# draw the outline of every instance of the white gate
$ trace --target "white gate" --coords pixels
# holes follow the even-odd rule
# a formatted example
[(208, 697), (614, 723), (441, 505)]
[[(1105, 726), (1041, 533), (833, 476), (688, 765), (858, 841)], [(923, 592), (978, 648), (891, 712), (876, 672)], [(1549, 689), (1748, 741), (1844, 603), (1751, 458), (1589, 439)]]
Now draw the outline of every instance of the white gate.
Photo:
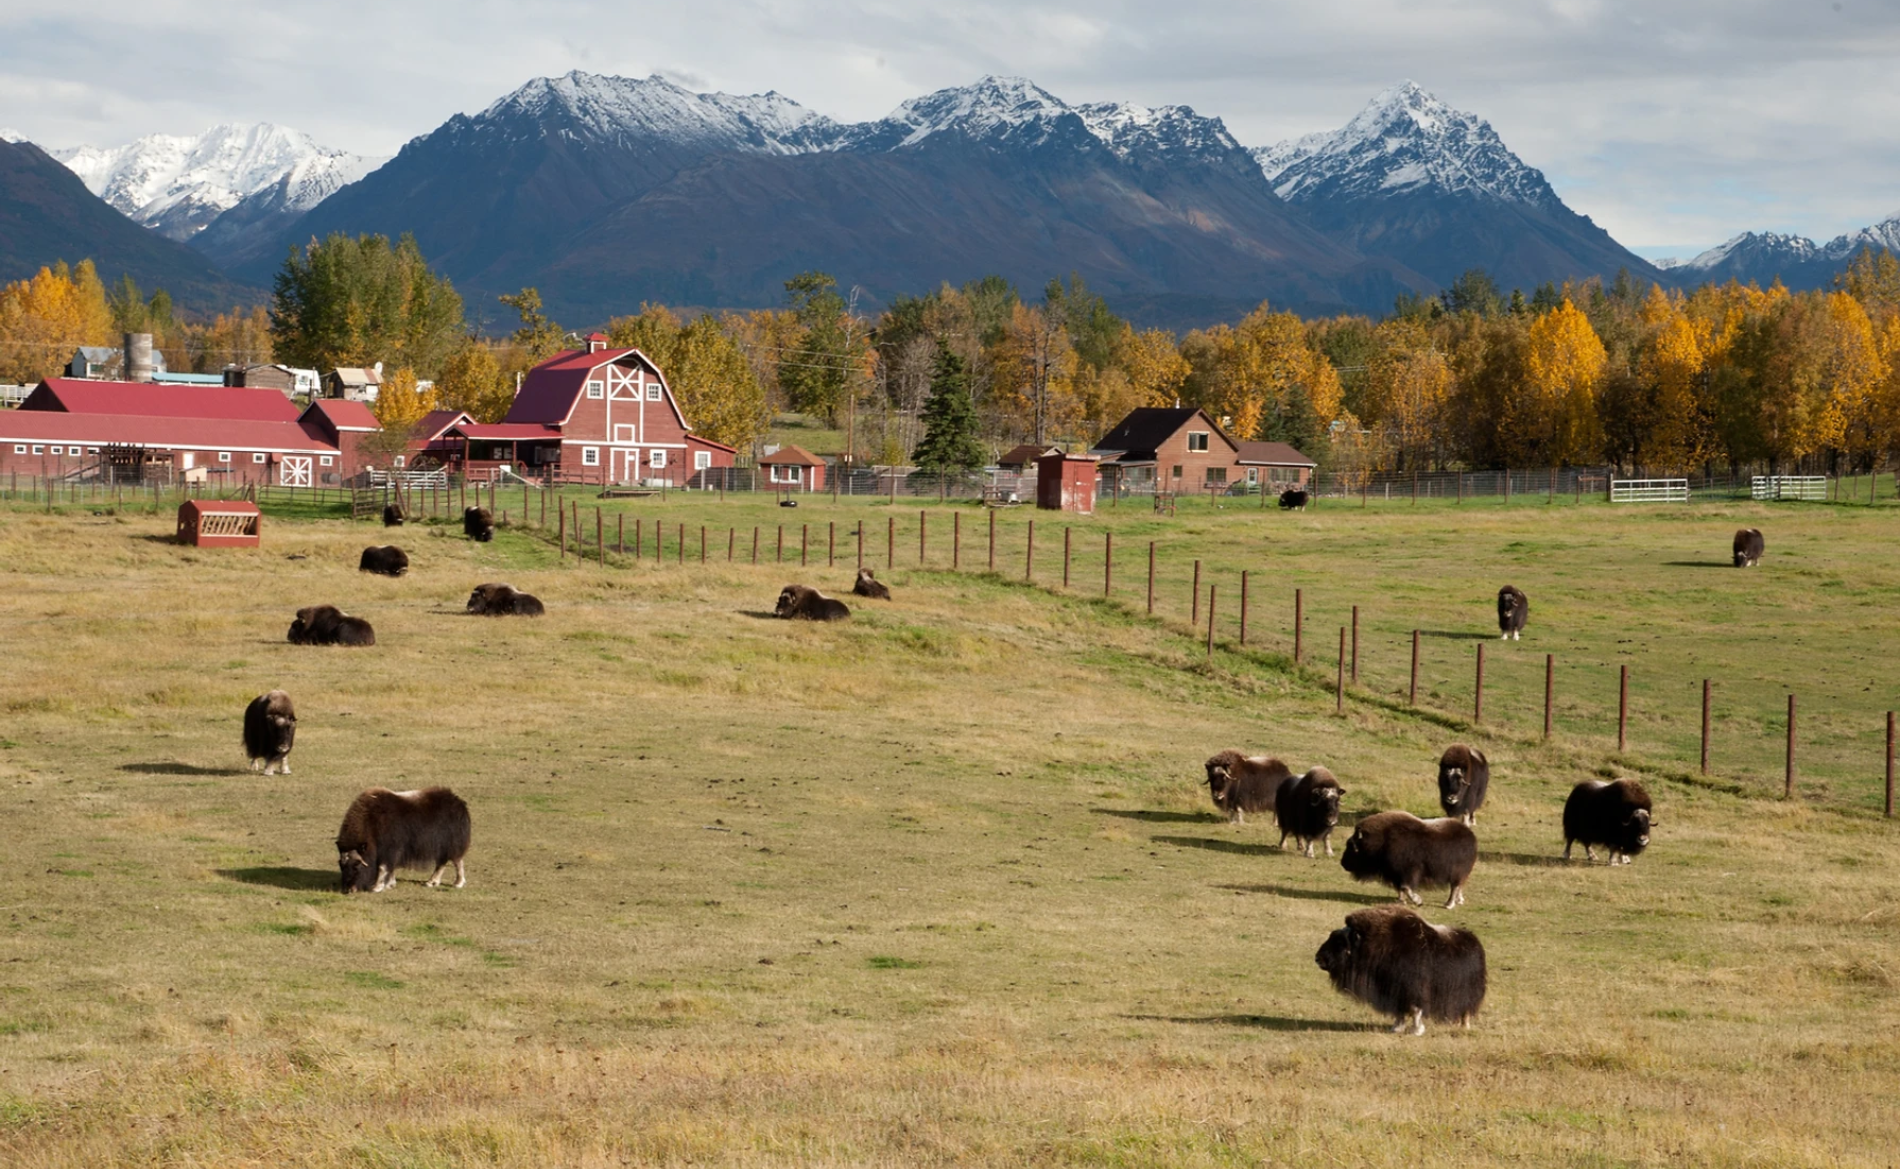
[(1689, 502), (1688, 482), (1686, 478), (1674, 479), (1610, 480), (1608, 500), (1612, 503)]
[(1825, 501), (1827, 497), (1827, 480), (1825, 476), (1756, 476), (1751, 478), (1751, 497), (1756, 500), (1814, 500)]
[(313, 456), (286, 455), (281, 458), (279, 485), (286, 487), (311, 487)]

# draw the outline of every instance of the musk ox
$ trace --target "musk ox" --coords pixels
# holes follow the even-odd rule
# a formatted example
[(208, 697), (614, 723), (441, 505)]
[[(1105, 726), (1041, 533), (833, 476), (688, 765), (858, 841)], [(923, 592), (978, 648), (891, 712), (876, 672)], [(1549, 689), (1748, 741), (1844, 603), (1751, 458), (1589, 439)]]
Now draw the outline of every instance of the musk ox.
[(385, 527), (403, 526), (406, 518), (404, 510), (399, 504), (389, 503), (383, 510), (383, 523)]
[(487, 583), (478, 585), (471, 593), (465, 607), (470, 615), (514, 615), (536, 617), (546, 614), (544, 607), (537, 597), (518, 591), (506, 583)]
[(1518, 640), (1527, 623), (1528, 613), (1528, 601), (1526, 595), (1515, 586), (1507, 585), (1499, 590), (1497, 602), (1498, 622), (1502, 639)]
[(396, 792), (381, 788), (366, 789), (350, 804), (339, 830), (337, 844), (342, 892), (381, 892), (394, 885), (398, 869), (431, 870), (428, 886), (439, 887), (446, 869), (453, 864), (456, 873), (455, 888), (466, 885), (464, 859), (470, 843), (471, 822), (467, 804), (446, 787), (435, 787), (416, 791)]
[(1315, 955), (1316, 964), (1329, 975), (1336, 989), (1397, 1020), (1393, 1033), (1423, 1035), (1425, 1018), (1444, 1023), (1458, 1022), (1467, 1027), (1485, 999), (1487, 971), (1484, 950), (1478, 938), (1468, 929), (1432, 925), (1402, 906), (1378, 906), (1348, 914), (1345, 926), (1332, 932)]
[(781, 618), (820, 621), (842, 620), (850, 617), (850, 610), (844, 603), (836, 599), (827, 597), (815, 590), (805, 586), (793, 584), (787, 586), (781, 591), (775, 609), (775, 615)]
[(1605, 845), (1610, 851), (1609, 862), (1627, 864), (1647, 846), (1653, 822), (1652, 802), (1644, 788), (1634, 780), (1620, 779), (1612, 782), (1590, 780), (1576, 784), (1566, 802), (1562, 818), (1565, 838), (1564, 860), (1570, 859), (1573, 843), (1580, 842), (1585, 845), (1587, 860), (1595, 861), (1594, 845)]
[(409, 562), (406, 552), (395, 546), (373, 546), (363, 549), (359, 563), (359, 571), (395, 577), (403, 576), (408, 570)]
[(1341, 856), (1341, 867), (1360, 881), (1378, 880), (1395, 888), (1401, 901), (1423, 904), (1417, 889), (1447, 885), (1450, 890), (1445, 909), (1464, 903), (1464, 889), (1477, 859), (1477, 840), (1472, 828), (1453, 818), (1424, 821), (1406, 811), (1385, 811), (1359, 821)]
[(1736, 531), (1733, 540), (1733, 565), (1737, 568), (1755, 566), (1765, 550), (1764, 537), (1759, 529), (1749, 528)]
[(1299, 488), (1290, 488), (1282, 491), (1279, 497), (1279, 505), (1282, 510), (1297, 510), (1304, 511), (1309, 501), (1309, 494), (1306, 490)]
[(869, 568), (859, 568), (852, 591), (854, 595), (877, 599), (890, 600), (891, 594), (888, 587), (875, 579), (873, 571)]
[(1475, 814), (1483, 805), (1488, 788), (1488, 764), (1484, 752), (1456, 743), (1446, 750), (1439, 761), (1438, 782), (1441, 806), (1447, 817), (1459, 817), (1467, 825), (1475, 825)]
[(288, 632), (287, 639), (291, 644), (308, 645), (333, 645), (372, 646), (376, 644), (373, 628), (367, 620), (347, 615), (331, 605), (309, 606), (299, 610)]
[(290, 696), (282, 690), (273, 690), (252, 700), (245, 712), (243, 724), (243, 742), (253, 770), (261, 766), (265, 775), (270, 775), (279, 769), (286, 775), (290, 774), (287, 758), (293, 746), (297, 719)]
[(494, 532), (493, 516), (489, 509), (481, 507), (465, 508), (463, 520), (465, 536), (478, 542), (488, 542), (492, 540)]
[(1235, 823), (1244, 823), (1244, 814), (1248, 812), (1260, 813), (1275, 809), (1277, 794), (1285, 783), (1293, 778), (1289, 768), (1280, 759), (1262, 756), (1247, 757), (1234, 750), (1225, 750), (1209, 758), (1205, 764), (1208, 785), (1213, 802)]
[(1279, 844), (1283, 849), (1287, 836), (1292, 836), (1305, 857), (1314, 857), (1314, 844), (1324, 842), (1327, 856), (1334, 855), (1329, 836), (1337, 824), (1340, 800), (1345, 792), (1331, 772), (1323, 767), (1315, 767), (1296, 779), (1281, 784), (1275, 794), (1275, 811), (1281, 834)]

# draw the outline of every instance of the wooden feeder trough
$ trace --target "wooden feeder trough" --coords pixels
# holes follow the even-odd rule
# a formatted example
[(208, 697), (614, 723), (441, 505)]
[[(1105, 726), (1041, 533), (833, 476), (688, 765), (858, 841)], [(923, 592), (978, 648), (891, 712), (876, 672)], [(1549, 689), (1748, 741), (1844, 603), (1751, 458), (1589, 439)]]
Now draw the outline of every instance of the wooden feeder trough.
[(183, 502), (178, 511), (177, 539), (179, 543), (203, 547), (258, 547), (261, 543), (261, 514), (255, 504), (242, 501), (211, 501), (194, 499)]

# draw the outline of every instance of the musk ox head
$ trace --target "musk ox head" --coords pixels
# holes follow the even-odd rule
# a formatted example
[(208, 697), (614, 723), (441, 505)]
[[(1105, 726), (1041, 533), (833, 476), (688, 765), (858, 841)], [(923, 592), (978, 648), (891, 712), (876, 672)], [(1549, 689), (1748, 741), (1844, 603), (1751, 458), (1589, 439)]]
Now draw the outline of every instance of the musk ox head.
[(1227, 750), (1210, 757), (1205, 764), (1207, 782), (1212, 796), (1217, 803), (1224, 799), (1233, 780), (1233, 773), (1242, 758), (1237, 751)]
[(1322, 768), (1316, 768), (1305, 798), (1306, 825), (1315, 829), (1322, 827), (1329, 829), (1337, 825), (1340, 804), (1344, 791), (1330, 773)]
[(374, 887), (376, 875), (375, 867), (371, 865), (358, 850), (339, 851), (340, 891), (345, 895), (355, 892), (370, 892)]
[(1645, 808), (1633, 808), (1628, 810), (1618, 826), (1615, 847), (1625, 855), (1634, 855), (1644, 849), (1649, 842), (1652, 823), (1652, 812)]
[(1356, 929), (1348, 925), (1332, 931), (1315, 955), (1315, 964), (1330, 976), (1336, 984), (1342, 984), (1347, 980), (1353, 965), (1354, 954), (1362, 941)]
[(1377, 854), (1382, 851), (1382, 834), (1371, 833), (1363, 823), (1355, 829), (1343, 849), (1340, 862), (1343, 870), (1356, 877), (1363, 877), (1376, 874), (1380, 868)]
[(804, 591), (803, 586), (789, 585), (784, 587), (779, 595), (775, 608), (776, 617), (784, 618), (792, 616), (798, 608)]

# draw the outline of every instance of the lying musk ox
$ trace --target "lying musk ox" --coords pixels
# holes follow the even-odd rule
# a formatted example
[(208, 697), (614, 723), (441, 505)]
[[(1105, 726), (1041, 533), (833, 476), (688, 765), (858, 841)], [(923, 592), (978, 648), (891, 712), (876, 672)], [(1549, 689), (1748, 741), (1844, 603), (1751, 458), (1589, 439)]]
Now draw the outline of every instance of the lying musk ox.
[(1497, 602), (1498, 622), (1502, 639), (1518, 640), (1528, 618), (1528, 601), (1526, 595), (1515, 586), (1507, 585), (1499, 590)]
[(827, 597), (815, 590), (805, 586), (793, 584), (785, 587), (779, 596), (774, 612), (779, 618), (824, 621), (848, 619), (851, 611), (842, 601)]
[(320, 605), (299, 609), (286, 637), (291, 644), (308, 645), (333, 645), (372, 646), (376, 644), (373, 628), (367, 620), (344, 614), (334, 606)]
[(1652, 802), (1644, 788), (1634, 780), (1620, 779), (1613, 782), (1590, 780), (1576, 784), (1566, 802), (1562, 818), (1565, 838), (1564, 860), (1570, 860), (1573, 842), (1584, 842), (1587, 860), (1595, 861), (1594, 846), (1600, 844), (1609, 847), (1611, 864), (1630, 863), (1634, 855), (1646, 848), (1653, 823)]
[(1488, 765), (1484, 752), (1456, 743), (1444, 752), (1439, 763), (1438, 782), (1441, 806), (1447, 817), (1459, 817), (1467, 825), (1475, 825), (1475, 815), (1482, 806), (1487, 793), (1489, 776)]
[(1327, 973), (1338, 990), (1397, 1020), (1393, 1033), (1423, 1035), (1425, 1018), (1444, 1023), (1458, 1022), (1467, 1027), (1485, 999), (1487, 970), (1483, 946), (1472, 932), (1462, 928), (1432, 925), (1410, 910), (1399, 906), (1379, 906), (1350, 913), (1343, 928), (1333, 931), (1315, 955), (1316, 964)]
[(265, 775), (270, 775), (279, 769), (286, 775), (290, 774), (287, 757), (293, 747), (297, 719), (290, 696), (282, 690), (273, 690), (252, 700), (245, 712), (243, 724), (243, 742), (253, 770), (261, 766)]
[(544, 606), (535, 596), (517, 591), (507, 583), (486, 583), (477, 586), (471, 593), (466, 604), (466, 611), (472, 615), (513, 615), (537, 617), (545, 614)]
[(338, 833), (337, 842), (342, 892), (381, 892), (394, 885), (398, 869), (431, 870), (428, 886), (437, 888), (451, 863), (456, 871), (455, 888), (466, 885), (464, 859), (470, 843), (471, 822), (467, 804), (447, 788), (435, 787), (417, 791), (395, 792), (381, 788), (366, 789), (350, 805)]
[(1297, 510), (1304, 511), (1309, 501), (1309, 494), (1306, 490), (1298, 488), (1290, 488), (1283, 491), (1279, 497), (1279, 505), (1282, 510)]
[(396, 546), (373, 546), (363, 549), (359, 563), (359, 571), (395, 577), (403, 576), (408, 570), (409, 562), (406, 553)]
[(494, 532), (493, 514), (487, 508), (479, 507), (465, 508), (463, 520), (465, 536), (478, 542), (488, 542), (492, 540)]
[(1314, 857), (1314, 843), (1324, 842), (1327, 856), (1334, 855), (1329, 836), (1337, 824), (1340, 800), (1344, 792), (1331, 772), (1323, 767), (1315, 767), (1298, 778), (1282, 784), (1275, 794), (1276, 817), (1282, 833), (1279, 844), (1281, 848), (1290, 834), (1305, 857)]
[(1456, 819), (1422, 820), (1405, 811), (1385, 811), (1360, 820), (1341, 857), (1341, 867), (1360, 881), (1378, 880), (1395, 888), (1401, 901), (1423, 904), (1417, 889), (1449, 885), (1450, 892), (1444, 908), (1452, 908), (1464, 902), (1464, 889), (1477, 859), (1477, 839), (1472, 829)]
[(1766, 548), (1764, 538), (1759, 529), (1749, 528), (1736, 531), (1733, 540), (1733, 565), (1738, 568), (1756, 566)]
[(877, 599), (890, 600), (891, 594), (888, 587), (875, 579), (873, 571), (869, 568), (859, 568), (852, 591), (854, 595)]
[(1233, 750), (1225, 750), (1209, 758), (1205, 764), (1208, 785), (1213, 802), (1235, 823), (1244, 823), (1244, 814), (1250, 812), (1261, 813), (1275, 809), (1277, 794), (1284, 784), (1293, 778), (1288, 766), (1278, 759), (1264, 756), (1246, 757)]
[(389, 503), (383, 510), (383, 523), (385, 527), (403, 526), (406, 517), (403, 509), (399, 504)]

